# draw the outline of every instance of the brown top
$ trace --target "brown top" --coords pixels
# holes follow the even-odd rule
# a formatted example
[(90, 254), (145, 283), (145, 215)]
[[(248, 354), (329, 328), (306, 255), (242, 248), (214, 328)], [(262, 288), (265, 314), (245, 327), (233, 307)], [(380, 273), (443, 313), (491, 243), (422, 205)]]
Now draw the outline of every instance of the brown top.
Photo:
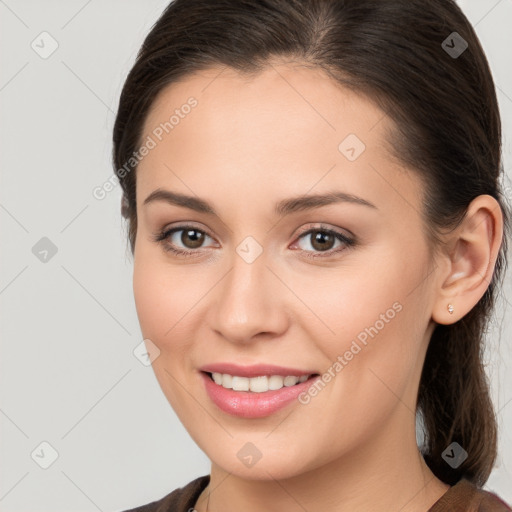
[[(468, 480), (462, 479), (448, 490), (427, 512), (512, 512), (512, 509), (495, 494), (478, 488)], [(192, 512), (199, 496), (209, 483), (210, 475), (205, 475), (194, 480), (182, 487), (176, 489), (159, 500), (122, 512)]]

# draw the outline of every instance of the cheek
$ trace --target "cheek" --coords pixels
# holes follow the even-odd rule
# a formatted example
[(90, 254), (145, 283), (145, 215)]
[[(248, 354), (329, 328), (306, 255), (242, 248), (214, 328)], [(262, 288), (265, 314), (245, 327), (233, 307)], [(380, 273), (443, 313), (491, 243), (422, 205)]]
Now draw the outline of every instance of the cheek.
[(332, 416), (328, 423), (336, 428), (341, 427), (361, 443), (371, 441), (382, 426), (388, 424), (388, 419), (393, 416), (397, 418), (415, 418), (415, 373), (417, 352), (414, 341), (410, 338), (409, 317), (410, 313), (405, 305), (400, 309), (401, 302), (395, 304), (396, 308), (383, 309), (384, 317), (387, 321), (370, 317), (355, 335), (343, 340), (338, 353), (342, 356), (333, 367), (334, 377), (330, 395), (330, 402), (339, 406), (331, 409)]
[[(370, 346), (372, 340), (387, 338), (391, 331), (397, 328), (397, 324), (401, 324), (405, 316), (404, 312), (409, 301), (408, 294), (413, 287), (410, 283), (414, 282), (414, 276), (419, 270), (404, 265), (399, 256), (378, 259), (369, 254), (345, 268), (331, 269), (327, 273), (324, 269), (313, 277), (294, 278), (294, 291), (298, 297), (304, 298), (313, 316), (307, 323), (302, 321), (304, 314), (298, 321), (310, 331), (311, 339), (322, 339), (322, 344), (331, 361), (335, 360), (337, 356), (350, 350), (354, 341), (358, 342), (361, 347)], [(397, 343), (403, 337), (393, 336)], [(352, 353), (362, 353), (355, 347)]]
[[(426, 327), (423, 289), (417, 286), (425, 272), (421, 264), (422, 256), (416, 254), (415, 265), (410, 264), (412, 255), (404, 256), (398, 252), (378, 261), (366, 261), (364, 266), (359, 269), (351, 268), (351, 274), (344, 273), (324, 281), (318, 289), (321, 293), (310, 294), (308, 304), (328, 327), (320, 325), (318, 320), (314, 320), (315, 330), (310, 332), (311, 339), (319, 339), (318, 328), (326, 333), (321, 336), (322, 350), (327, 357), (328, 365), (324, 370), (325, 381), (332, 394), (333, 403), (343, 403), (355, 416), (347, 417), (345, 407), (331, 410), (343, 423), (354, 421), (354, 429), (362, 419), (380, 418), (403, 398), (413, 410), (415, 406), (409, 404), (416, 375), (415, 371), (421, 347), (422, 333)], [(298, 293), (306, 293), (305, 288)]]
[[(173, 269), (164, 263), (160, 257), (154, 254), (145, 254), (141, 251), (134, 260), (133, 289), (136, 308), (140, 326), (144, 337), (150, 339), (158, 346), (161, 351), (168, 351), (172, 343), (175, 347), (177, 341), (183, 338), (182, 326), (186, 325), (186, 314), (197, 299), (197, 286), (191, 286), (190, 281), (179, 268)], [(180, 337), (176, 334), (181, 331)]]
[(190, 286), (190, 280), (183, 276), (184, 273), (177, 268), (172, 270), (169, 265), (162, 262), (159, 255), (145, 253), (142, 249), (134, 260), (133, 287), (136, 309), (143, 338), (151, 340), (158, 348), (160, 352), (157, 358), (152, 361), (152, 369), (167, 400), (183, 421), (198, 414), (197, 406), (183, 390), (182, 386), (190, 377), (191, 368), (187, 365), (187, 357), (193, 345), (193, 334), (187, 313), (198, 300), (198, 286)]
[[(163, 338), (162, 323), (165, 306), (168, 302), (169, 297), (163, 296), (165, 288), (161, 288), (162, 279), (158, 266), (152, 265), (145, 259), (138, 254), (134, 262), (133, 285), (134, 298), (139, 322), (144, 338), (149, 338), (158, 345), (158, 341)], [(169, 321), (173, 320), (169, 317)]]
[(133, 283), (134, 301), (143, 338), (149, 338), (159, 349), (163, 357), (157, 359), (154, 365), (155, 373), (163, 363), (174, 373), (184, 374), (191, 370), (197, 343), (198, 333), (204, 326), (204, 310), (209, 299), (209, 294), (219, 279), (217, 271), (198, 265), (170, 263), (166, 254), (152, 248), (141, 247), (134, 260)]

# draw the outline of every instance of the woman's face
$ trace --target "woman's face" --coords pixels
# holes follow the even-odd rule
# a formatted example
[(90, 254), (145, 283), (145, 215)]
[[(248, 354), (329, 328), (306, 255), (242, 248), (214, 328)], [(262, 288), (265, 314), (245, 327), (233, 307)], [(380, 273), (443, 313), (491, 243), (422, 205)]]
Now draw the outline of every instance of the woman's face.
[[(192, 438), (215, 464), (230, 472), (253, 479), (286, 478), (351, 456), (361, 457), (396, 448), (396, 443), (415, 442), (415, 400), (425, 351), (433, 326), (431, 315), (434, 298), (435, 264), (430, 260), (420, 215), (422, 187), (418, 178), (391, 158), (385, 147), (385, 134), (392, 124), (371, 102), (338, 86), (320, 71), (277, 62), (253, 78), (243, 77), (231, 69), (218, 68), (198, 73), (168, 87), (158, 96), (147, 119), (142, 138), (148, 149), (137, 170), (137, 206), (138, 224), (134, 256), (134, 295), (142, 333), (154, 358), (153, 369), (165, 395)], [(218, 363), (233, 363), (244, 367), (259, 364), (282, 366), (321, 375), (300, 385), (301, 394), (275, 410), (271, 406), (284, 392), (223, 391), (215, 402), (206, 390), (218, 386), (199, 369)], [(186, 195), (208, 203), (215, 213), (200, 211), (162, 199), (145, 200), (156, 190)], [(339, 200), (307, 208), (298, 201), (329, 193), (357, 196), (361, 201)], [(189, 252), (189, 256), (172, 253), (168, 248)], [(162, 232), (169, 233), (165, 240), (155, 241)]]

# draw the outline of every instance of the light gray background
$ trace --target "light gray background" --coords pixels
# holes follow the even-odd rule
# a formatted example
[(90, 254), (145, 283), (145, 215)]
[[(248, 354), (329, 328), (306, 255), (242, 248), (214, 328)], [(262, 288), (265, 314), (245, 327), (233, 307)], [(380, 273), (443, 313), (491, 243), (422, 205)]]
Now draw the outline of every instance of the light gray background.
[[(132, 296), (132, 265), (126, 243), (126, 231), (120, 215), (120, 190), (119, 186), (102, 201), (96, 200), (91, 191), (111, 176), (111, 132), (122, 83), (146, 34), (168, 1), (89, 0), (57, 1), (0, 0), (0, 100), (1, 160), (0, 215), (2, 239), (0, 286), (2, 351), (0, 367), (1, 399), (0, 405), (1, 447), (0, 512), (116, 511), (153, 501), (209, 471), (209, 461), (187, 434), (162, 393), (150, 367), (145, 367), (132, 353), (142, 340)], [(512, 0), (468, 0), (459, 2), (478, 33), (488, 57), (497, 86), (503, 122), (507, 195), (511, 200), (512, 124)], [(489, 334), (488, 368), (500, 426), (500, 459), (486, 487), (512, 503), (512, 393), (511, 292), (509, 271), (506, 293)], [(53, 54), (44, 60), (30, 46), (44, 30), (60, 45)], [(31, 250), (45, 236), (57, 246), (57, 253), (44, 264)], [(60, 455), (48, 469), (42, 469), (33, 459), (43, 462), (50, 452), (39, 444), (48, 441)]]

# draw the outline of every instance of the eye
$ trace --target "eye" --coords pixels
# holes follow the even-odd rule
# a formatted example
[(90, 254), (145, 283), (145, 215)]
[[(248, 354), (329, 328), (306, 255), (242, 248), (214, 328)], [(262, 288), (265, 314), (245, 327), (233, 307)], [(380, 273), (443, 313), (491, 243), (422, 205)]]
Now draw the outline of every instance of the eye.
[[(161, 232), (154, 237), (154, 241), (162, 244), (164, 250), (178, 255), (187, 256), (193, 256), (197, 249), (201, 247), (206, 238), (212, 239), (205, 231), (201, 230), (194, 226), (190, 225), (186, 225), (182, 226), (178, 226)], [(184, 245), (184, 249), (180, 248), (178, 242)]]
[[(299, 236), (299, 240), (303, 239), (310, 243), (303, 244), (301, 248), (304, 256), (310, 258), (327, 257), (344, 250), (348, 247), (354, 246), (356, 242), (354, 238), (349, 237), (339, 231), (321, 226), (319, 227), (311, 228), (304, 232)], [(339, 246), (334, 249), (336, 242), (339, 242)]]
[[(307, 230), (299, 235), (299, 240), (310, 240), (309, 244), (300, 248), (305, 257), (309, 258), (328, 257), (356, 244), (355, 238), (351, 238), (336, 230), (328, 228), (322, 226), (318, 226)], [(164, 250), (180, 256), (191, 257), (199, 255), (198, 249), (202, 248), (203, 244), (207, 238), (213, 240), (206, 232), (192, 225), (183, 225), (168, 229), (154, 235), (153, 240), (158, 243), (162, 244)], [(336, 243), (339, 242), (339, 247), (333, 248)], [(184, 248), (181, 248), (179, 244), (183, 244)], [(309, 245), (312, 250), (306, 247)]]

